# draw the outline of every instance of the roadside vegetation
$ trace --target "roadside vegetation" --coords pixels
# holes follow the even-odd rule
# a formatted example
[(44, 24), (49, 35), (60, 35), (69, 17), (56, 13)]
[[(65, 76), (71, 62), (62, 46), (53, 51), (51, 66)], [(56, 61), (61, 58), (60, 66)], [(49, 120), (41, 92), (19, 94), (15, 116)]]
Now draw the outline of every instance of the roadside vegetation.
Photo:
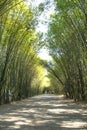
[(37, 21), (35, 14), (35, 12), (32, 8), (32, 7), (20, 0), (5, 0), (0, 2), (0, 104), (4, 103), (8, 103), (11, 100), (19, 100), (23, 98), (27, 98), (27, 97), (42, 93), (42, 87), (41, 89), (42, 81), (45, 76), (44, 72), (44, 68), (40, 65), (40, 60), (37, 54), (37, 52), (39, 48), (38, 43), (40, 36), (36, 31), (35, 28)]
[[(40, 4), (36, 9), (32, 7), (32, 4), (27, 4), (26, 1), (18, 0), (4, 0), (0, 2), (0, 104), (8, 103), (8, 102), (16, 100), (20, 100), (23, 98), (27, 98), (31, 96), (40, 94), (45, 93), (46, 90), (49, 93), (60, 94), (62, 93), (66, 95), (66, 97), (76, 100), (87, 100), (87, 0), (54, 0), (55, 11), (50, 16), (48, 28), (48, 32), (44, 35), (44, 42), (43, 39), (42, 34), (36, 31), (36, 27), (38, 24), (38, 18), (40, 14), (45, 10), (43, 9), (48, 9), (49, 7), (50, 0), (45, 1), (45, 2)], [(39, 49), (44, 46), (47, 48), (52, 59), (51, 61), (47, 61), (41, 60), (38, 56)]]
[(67, 97), (77, 100), (86, 100), (87, 98), (87, 1), (85, 0), (54, 0), (55, 4), (55, 13), (51, 15), (49, 23), (49, 27), (47, 39), (47, 46), (49, 50), (49, 52), (53, 59), (54, 63), (52, 65), (52, 63), (48, 65), (49, 67), (50, 73), (54, 75), (56, 81), (58, 80), (62, 86), (63, 90), (63, 91)]

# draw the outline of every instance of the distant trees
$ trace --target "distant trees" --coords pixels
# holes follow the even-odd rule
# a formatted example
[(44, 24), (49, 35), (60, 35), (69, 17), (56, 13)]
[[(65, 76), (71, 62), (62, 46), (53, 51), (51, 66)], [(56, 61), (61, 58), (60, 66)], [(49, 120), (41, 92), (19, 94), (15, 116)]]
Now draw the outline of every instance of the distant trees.
[[(49, 49), (50, 53), (53, 58), (54, 62), (56, 76), (57, 74), (61, 84), (63, 82), (62, 86), (67, 97), (72, 98), (76, 100), (83, 100), (87, 99), (87, 1), (85, 0), (68, 0), (70, 1), (64, 0), (53, 0), (55, 1), (56, 9), (55, 14), (52, 15), (50, 20), (48, 36), (48, 40), (47, 45)], [(56, 77), (54, 73), (53, 71), (53, 75)]]

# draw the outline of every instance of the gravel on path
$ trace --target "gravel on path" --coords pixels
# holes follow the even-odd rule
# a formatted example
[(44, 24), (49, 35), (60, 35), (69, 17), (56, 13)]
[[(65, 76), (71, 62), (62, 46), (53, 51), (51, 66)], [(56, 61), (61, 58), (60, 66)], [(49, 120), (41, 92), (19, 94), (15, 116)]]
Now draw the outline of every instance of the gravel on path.
[(45, 95), (41, 95), (26, 99), (12, 104), (4, 105), (0, 106), (0, 130), (87, 130), (87, 106), (76, 103), (71, 100), (64, 99), (62, 95), (58, 96), (52, 95), (43, 94)]

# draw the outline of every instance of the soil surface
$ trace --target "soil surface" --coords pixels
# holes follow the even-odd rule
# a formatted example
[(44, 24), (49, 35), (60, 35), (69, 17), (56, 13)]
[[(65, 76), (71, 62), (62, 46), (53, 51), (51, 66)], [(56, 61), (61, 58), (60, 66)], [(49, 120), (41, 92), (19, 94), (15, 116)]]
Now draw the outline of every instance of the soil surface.
[(37, 96), (11, 104), (5, 105), (0, 106), (0, 130), (87, 130), (87, 105), (78, 103), (76, 103), (71, 100), (63, 99), (65, 98), (61, 95), (62, 96), (49, 95), (45, 94), (43, 95)]

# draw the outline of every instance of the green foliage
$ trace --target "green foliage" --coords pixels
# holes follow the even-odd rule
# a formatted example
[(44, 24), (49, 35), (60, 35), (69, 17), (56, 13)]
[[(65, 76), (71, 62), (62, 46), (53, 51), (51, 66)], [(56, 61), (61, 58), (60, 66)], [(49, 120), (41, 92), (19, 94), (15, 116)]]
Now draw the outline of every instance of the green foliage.
[(87, 95), (85, 92), (87, 88), (86, 87), (87, 81), (85, 80), (87, 75), (87, 57), (86, 59), (87, 51), (87, 40), (86, 36), (87, 32), (87, 4), (86, 0), (84, 0), (84, 2), (80, 0), (55, 0), (56, 6), (56, 11), (54, 15), (52, 16), (51, 17), (49, 26), (47, 47), (49, 48), (50, 53), (53, 58), (54, 62), (54, 66), (53, 67), (52, 65), (50, 70), (53, 70), (53, 74), (59, 81), (63, 86), (65, 94), (67, 96), (76, 100), (78, 99), (81, 100), (87, 99)]
[[(39, 34), (36, 33), (35, 28), (35, 15), (31, 7), (26, 5), (23, 1), (19, 0), (16, 1), (16, 0), (13, 1), (7, 0), (5, 4), (5, 0), (2, 2), (0, 2), (0, 7), (2, 7), (0, 13), (0, 28), (1, 26), (0, 33), (0, 104), (4, 103), (8, 103), (9, 101), (10, 95), (12, 100), (19, 100), (23, 98), (26, 98), (30, 96), (38, 94), (42, 92), (42, 89), (40, 88), (43, 77), (40, 77), (39, 74), (44, 72), (44, 69), (40, 70), (41, 66), (39, 62), (40, 60), (37, 55), (36, 52), (37, 52), (38, 44)], [(38, 65), (38, 69), (37, 67)]]

